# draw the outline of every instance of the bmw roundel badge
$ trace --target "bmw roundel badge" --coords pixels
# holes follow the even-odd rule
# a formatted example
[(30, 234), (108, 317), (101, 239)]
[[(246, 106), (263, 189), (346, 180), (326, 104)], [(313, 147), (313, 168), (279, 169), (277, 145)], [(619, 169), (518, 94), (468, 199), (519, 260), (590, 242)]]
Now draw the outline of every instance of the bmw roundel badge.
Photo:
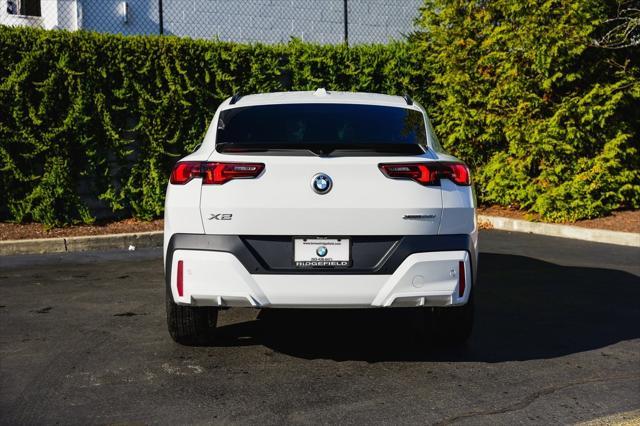
[(325, 246), (321, 246), (317, 248), (316, 253), (319, 257), (324, 257), (327, 255), (328, 251), (328, 250)]
[(312, 180), (312, 188), (316, 193), (321, 194), (326, 194), (331, 190), (332, 186), (332, 179), (327, 175), (323, 173), (319, 173), (314, 176)]

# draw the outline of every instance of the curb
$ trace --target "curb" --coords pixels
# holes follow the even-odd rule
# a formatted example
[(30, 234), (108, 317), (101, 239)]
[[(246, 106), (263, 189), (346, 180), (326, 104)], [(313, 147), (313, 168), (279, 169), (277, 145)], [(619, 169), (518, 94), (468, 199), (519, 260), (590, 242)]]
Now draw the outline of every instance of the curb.
[(612, 231), (600, 229), (595, 229), (566, 225), (532, 222), (521, 220), (502, 217), (478, 215), (478, 221), (479, 225), (492, 229), (508, 231), (528, 233), (547, 236), (574, 239), (592, 242), (636, 247), (640, 247), (640, 233)]
[[(117, 249), (128, 250), (131, 245), (137, 248), (162, 247), (163, 241), (163, 231), (103, 235), (94, 235), (63, 238), (56, 238), (0, 241), (0, 256), (6, 255), (57, 253)], [(478, 215), (478, 222), (481, 227), (505, 231), (520, 232), (555, 237), (567, 238), (592, 242), (636, 247), (640, 247), (640, 234), (587, 228), (565, 225), (542, 223), (492, 216)]]
[(75, 252), (94, 250), (121, 249), (128, 250), (131, 245), (137, 248), (161, 247), (163, 243), (163, 231), (102, 235), (95, 235), (61, 238), (55, 238), (0, 241), (0, 255), (37, 254), (52, 253)]

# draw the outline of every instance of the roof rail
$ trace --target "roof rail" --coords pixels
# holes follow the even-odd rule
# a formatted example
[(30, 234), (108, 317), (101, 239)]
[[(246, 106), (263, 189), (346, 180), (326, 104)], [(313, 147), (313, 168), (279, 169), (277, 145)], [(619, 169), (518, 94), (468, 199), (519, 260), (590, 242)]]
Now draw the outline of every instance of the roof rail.
[(231, 106), (232, 105), (238, 102), (242, 96), (242, 95), (238, 93), (234, 93), (230, 101)]
[(403, 97), (407, 104), (408, 105), (413, 105), (413, 101), (411, 97), (406, 93), (404, 93), (402, 97)]

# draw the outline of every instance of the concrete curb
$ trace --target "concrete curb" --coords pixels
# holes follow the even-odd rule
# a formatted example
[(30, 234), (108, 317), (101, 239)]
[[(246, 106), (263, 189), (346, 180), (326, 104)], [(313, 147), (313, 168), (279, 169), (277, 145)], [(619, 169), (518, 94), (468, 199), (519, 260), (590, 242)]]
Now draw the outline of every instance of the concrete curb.
[(592, 242), (636, 247), (640, 247), (640, 234), (636, 233), (612, 231), (600, 229), (595, 229), (566, 225), (532, 222), (502, 217), (478, 215), (478, 220), (479, 224), (492, 229), (519, 232), (529, 233), (548, 236), (574, 239)]
[(161, 247), (163, 240), (163, 231), (118, 234), (81, 236), (75, 237), (0, 241), (0, 255), (32, 254), (72, 252), (95, 250), (120, 249), (128, 250), (131, 245), (136, 248), (157, 247)]
[[(95, 235), (64, 238), (56, 238), (0, 241), (0, 255), (38, 254), (47, 253), (77, 252), (93, 250), (100, 250), (117, 249), (128, 250), (131, 245), (136, 248), (161, 247), (163, 242), (163, 231), (158, 231), (147, 232), (105, 235)], [(611, 244), (635, 247), (640, 247), (640, 234), (578, 227), (574, 226), (542, 223), (492, 216), (478, 215), (479, 224), (491, 229), (529, 233), (548, 236), (574, 239), (592, 242)]]

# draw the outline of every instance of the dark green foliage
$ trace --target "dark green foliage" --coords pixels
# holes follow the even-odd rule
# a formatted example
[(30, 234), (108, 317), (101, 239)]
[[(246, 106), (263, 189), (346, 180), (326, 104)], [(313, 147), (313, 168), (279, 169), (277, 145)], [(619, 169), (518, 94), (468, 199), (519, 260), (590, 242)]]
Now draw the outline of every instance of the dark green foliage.
[(640, 208), (640, 49), (638, 45), (620, 49), (603, 48), (596, 40), (609, 29), (606, 20), (633, 3), (596, 0), (474, 0), (426, 0), (419, 22), (424, 30), (412, 37), (422, 54), (434, 84), (427, 87), (433, 102), (427, 106), (445, 147), (474, 166), (481, 201), (493, 204), (511, 205), (540, 214), (543, 219), (551, 221), (569, 221), (600, 216), (618, 208)]
[(162, 215), (166, 180), (174, 161), (195, 149), (220, 102), (234, 93), (250, 93), (323, 88), (400, 94), (408, 92), (428, 109), (444, 146), (471, 165), (475, 173), (480, 201), (524, 208), (554, 222), (600, 216), (618, 208), (640, 208), (640, 166), (639, 141), (640, 119), (640, 53), (637, 47), (611, 49), (594, 42), (607, 33), (606, 18), (616, 15), (617, 3), (592, 0), (569, 1), (499, 0), (492, 1), (426, 0), (419, 22), (423, 29), (407, 42), (353, 47), (312, 45), (296, 41), (281, 45), (249, 45), (171, 37), (113, 35), (0, 27), (0, 219), (44, 222), (47, 226), (92, 221), (98, 213), (147, 219)]
[(355, 47), (310, 45), (295, 41), (285, 45), (248, 45), (167, 37), (130, 37), (82, 32), (46, 31), (22, 28), (0, 27), (0, 153), (2, 160), (0, 183), (2, 219), (43, 222), (49, 226), (93, 221), (97, 210), (118, 215), (149, 219), (162, 215), (166, 183), (172, 164), (198, 145), (219, 103), (232, 94), (314, 89), (324, 87), (336, 90), (358, 90), (399, 94), (405, 91), (414, 92), (424, 85), (419, 63), (406, 44)]

